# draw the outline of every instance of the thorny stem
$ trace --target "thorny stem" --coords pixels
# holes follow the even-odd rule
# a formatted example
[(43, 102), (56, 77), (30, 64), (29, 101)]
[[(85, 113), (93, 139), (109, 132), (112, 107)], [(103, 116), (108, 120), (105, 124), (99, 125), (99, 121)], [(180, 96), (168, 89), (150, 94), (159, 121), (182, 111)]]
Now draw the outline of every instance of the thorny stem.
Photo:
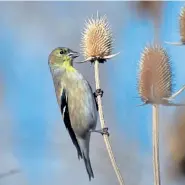
[[(116, 162), (111, 146), (109, 138), (107, 135), (103, 135), (105, 144), (107, 149), (108, 154), (112, 164), (113, 168), (115, 172), (120, 185), (124, 185), (124, 182), (119, 169), (116, 163)], [(100, 95), (97, 96), (98, 109), (99, 115), (101, 126), (102, 129), (106, 127), (105, 124), (104, 117), (103, 113), (102, 100)], [(96, 60), (94, 65), (95, 75), (95, 79), (96, 89), (100, 89), (100, 85), (99, 68), (99, 62), (100, 61)]]
[(152, 131), (153, 141), (153, 146), (152, 144), (153, 150), (153, 164), (154, 180), (154, 185), (161, 185), (160, 174), (160, 170), (159, 153), (159, 105), (152, 105), (153, 111), (153, 127)]

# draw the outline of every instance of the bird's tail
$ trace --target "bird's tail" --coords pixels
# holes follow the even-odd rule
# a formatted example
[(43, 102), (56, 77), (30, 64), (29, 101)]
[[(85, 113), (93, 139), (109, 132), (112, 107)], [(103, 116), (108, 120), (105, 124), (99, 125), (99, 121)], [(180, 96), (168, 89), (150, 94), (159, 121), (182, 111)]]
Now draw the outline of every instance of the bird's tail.
[(93, 178), (94, 178), (94, 174), (92, 169), (90, 160), (89, 155), (89, 147), (90, 135), (89, 135), (84, 139), (80, 138), (79, 141), (80, 146), (82, 154), (83, 159), (85, 164), (86, 170), (88, 174), (89, 178), (90, 181), (92, 177)]
[(93, 169), (92, 171), (91, 163), (89, 157), (90, 156), (85, 156), (83, 152), (83, 159), (85, 164), (86, 170), (88, 174), (89, 178), (90, 181), (92, 177), (93, 178), (94, 178)]

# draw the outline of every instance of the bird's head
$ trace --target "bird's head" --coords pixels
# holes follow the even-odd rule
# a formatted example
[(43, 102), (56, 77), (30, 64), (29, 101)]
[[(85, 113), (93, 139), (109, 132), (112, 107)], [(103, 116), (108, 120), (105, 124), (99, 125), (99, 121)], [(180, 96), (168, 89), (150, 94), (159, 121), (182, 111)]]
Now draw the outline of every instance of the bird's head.
[(50, 53), (49, 57), (49, 61), (48, 62), (50, 67), (63, 67), (64, 65), (71, 66), (73, 63), (73, 59), (79, 56), (80, 55), (76, 52), (71, 50), (71, 49), (64, 47), (59, 47), (55, 49)]

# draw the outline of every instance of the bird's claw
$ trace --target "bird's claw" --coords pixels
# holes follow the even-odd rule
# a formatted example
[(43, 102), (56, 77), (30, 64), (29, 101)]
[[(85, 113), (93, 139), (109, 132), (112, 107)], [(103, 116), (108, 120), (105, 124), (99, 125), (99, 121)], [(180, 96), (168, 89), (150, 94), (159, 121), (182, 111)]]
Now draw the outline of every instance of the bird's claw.
[(95, 132), (100, 133), (100, 134), (109, 136), (110, 135), (108, 131), (108, 128), (106, 127), (100, 130), (90, 130), (90, 132)]
[(102, 63), (106, 62), (106, 59), (99, 56), (94, 56), (96, 57), (91, 57), (90, 60), (91, 64), (92, 64), (96, 61), (100, 62), (98, 63)]
[(108, 131), (108, 127), (106, 127), (102, 129), (102, 133), (100, 134), (105, 135), (109, 136), (110, 135)]
[(96, 89), (96, 91), (94, 93), (95, 98), (100, 95), (102, 97), (104, 92), (102, 92), (104, 91), (100, 89)]

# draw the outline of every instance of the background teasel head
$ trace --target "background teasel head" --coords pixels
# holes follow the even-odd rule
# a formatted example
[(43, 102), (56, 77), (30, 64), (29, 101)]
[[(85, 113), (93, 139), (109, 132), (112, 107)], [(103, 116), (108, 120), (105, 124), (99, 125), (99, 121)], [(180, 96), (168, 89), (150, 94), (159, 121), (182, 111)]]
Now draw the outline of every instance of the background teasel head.
[(145, 48), (141, 56), (139, 67), (138, 86), (139, 95), (144, 103), (159, 104), (168, 104), (168, 100), (163, 99), (165, 98), (169, 98), (172, 94), (172, 72), (170, 59), (167, 53), (162, 47), (158, 45), (153, 45), (155, 46), (151, 46), (145, 47)]
[(81, 45), (83, 54), (86, 60), (84, 61), (89, 61), (94, 59), (95, 58), (105, 60), (111, 58), (116, 55), (111, 55), (113, 47), (113, 45), (112, 32), (106, 16), (99, 17), (97, 13), (97, 17), (95, 18), (88, 19), (85, 23), (85, 27), (83, 32), (82, 34), (82, 38)]
[(154, 30), (154, 41), (158, 43), (160, 40), (160, 30), (164, 6), (164, 4), (167, 2), (159, 1), (144, 1), (141, 0), (137, 1), (133, 1), (129, 2), (129, 4), (131, 8), (131, 12), (132, 14), (136, 14), (139, 18), (148, 20), (152, 21), (153, 26)]
[(181, 41), (184, 45), (185, 43), (185, 6), (181, 8), (180, 17), (179, 21), (180, 25), (180, 31)]
[(148, 16), (153, 19), (160, 19), (161, 12), (163, 7), (164, 2), (160, 1), (139, 1), (135, 2), (130, 2), (131, 6), (133, 4), (135, 9), (139, 16), (141, 16), (143, 18), (148, 18)]
[(180, 42), (166, 42), (167, 44), (178, 45), (176, 46), (180, 45), (178, 46), (185, 45), (185, 6), (183, 7), (182, 7), (180, 12), (179, 19), (179, 25), (180, 29), (179, 27), (180, 34), (180, 38), (181, 36)]

